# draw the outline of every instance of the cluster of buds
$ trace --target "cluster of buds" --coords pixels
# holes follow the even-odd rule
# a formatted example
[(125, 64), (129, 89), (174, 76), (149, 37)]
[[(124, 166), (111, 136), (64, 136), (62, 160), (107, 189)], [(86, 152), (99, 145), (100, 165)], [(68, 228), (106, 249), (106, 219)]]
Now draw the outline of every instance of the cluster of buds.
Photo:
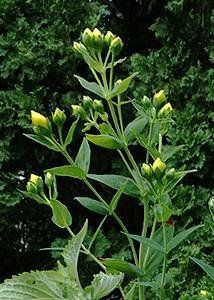
[[(42, 196), (46, 195), (44, 193), (44, 183), (42, 177), (34, 174), (31, 174), (29, 181), (27, 183), (26, 188), (27, 192), (29, 192), (33, 194), (41, 194)], [(48, 171), (45, 175), (45, 184), (48, 188), (50, 191), (49, 195), (50, 194), (52, 199), (56, 198), (58, 194), (57, 195), (56, 179), (54, 175), (49, 172)]]
[(153, 179), (154, 178), (159, 182), (161, 181), (164, 176), (166, 176), (167, 181), (172, 181), (175, 177), (176, 172), (174, 168), (172, 168), (168, 170), (166, 170), (166, 166), (164, 162), (159, 158), (157, 158), (154, 162), (152, 166), (148, 165), (150, 164), (143, 163), (141, 169), (142, 176), (151, 182)]
[(101, 100), (97, 100), (97, 99), (92, 100), (89, 96), (83, 96), (82, 102), (83, 106), (81, 104), (77, 105), (72, 105), (73, 113), (75, 116), (79, 117), (84, 120), (89, 120), (89, 118), (87, 115), (87, 110), (89, 110), (93, 109), (93, 110), (101, 115), (104, 115), (104, 106)]
[[(34, 126), (34, 129), (36, 133), (41, 135), (48, 136), (50, 137), (52, 134), (52, 128), (50, 120), (46, 117), (39, 113), (33, 110), (31, 110), (31, 119)], [(52, 119), (55, 124), (59, 127), (62, 127), (65, 122), (66, 118), (66, 116), (63, 111), (62, 111), (58, 108), (56, 108), (54, 113), (52, 115)]]
[(73, 43), (73, 48), (76, 53), (82, 57), (84, 57), (86, 53), (87, 55), (87, 50), (91, 51), (96, 50), (94, 51), (101, 52), (103, 48), (103, 47), (107, 46), (116, 55), (118, 55), (122, 49), (123, 45), (123, 43), (120, 37), (116, 37), (113, 33), (109, 31), (104, 36), (100, 31), (100, 30), (96, 28), (92, 31), (88, 28), (86, 28), (82, 34), (82, 40), (80, 43), (76, 42)]

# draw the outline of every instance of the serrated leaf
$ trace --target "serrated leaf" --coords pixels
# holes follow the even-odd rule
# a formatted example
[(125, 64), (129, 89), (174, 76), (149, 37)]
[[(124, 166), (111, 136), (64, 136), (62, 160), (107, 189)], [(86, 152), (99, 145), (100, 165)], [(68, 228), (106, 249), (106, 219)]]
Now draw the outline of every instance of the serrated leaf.
[(20, 274), (19, 276), (14, 276), (10, 279), (6, 280), (3, 284), (0, 285), (0, 299), (5, 300), (29, 300), (33, 299), (56, 300), (65, 299), (63, 296), (63, 292), (59, 285), (55, 282), (50, 280), (47, 275), (43, 272), (35, 272), (31, 271), (33, 272)]
[(81, 290), (82, 290), (82, 288), (79, 279), (77, 267), (79, 254), (80, 252), (81, 246), (85, 237), (87, 232), (88, 222), (87, 220), (86, 220), (83, 227), (82, 228), (77, 235), (75, 235), (72, 239), (68, 241), (68, 245), (67, 245), (62, 253), (62, 255), (66, 264), (66, 266), (68, 269), (69, 278), (70, 280), (74, 280), (78, 285)]
[(87, 197), (75, 197), (75, 201), (76, 200), (83, 205), (83, 206), (92, 211), (103, 215), (109, 215), (109, 211), (104, 204), (99, 201), (97, 201)]
[(214, 280), (214, 268), (200, 260), (196, 258), (192, 257), (190, 257), (193, 261), (199, 265), (207, 274), (207, 275), (211, 277), (212, 280)]
[(128, 275), (135, 276), (144, 275), (143, 271), (136, 266), (131, 263), (128, 262), (124, 260), (116, 259), (107, 259), (109, 258), (105, 259), (102, 262), (104, 265), (110, 268), (124, 273)]
[(126, 181), (116, 193), (113, 197), (110, 204), (109, 209), (109, 210), (111, 214), (115, 211), (119, 200), (122, 194), (123, 193), (126, 186), (126, 182), (127, 183)]
[(116, 96), (121, 94), (127, 90), (131, 81), (131, 79), (135, 77), (138, 73), (139, 72), (136, 72), (134, 73), (130, 76), (123, 80), (120, 84), (116, 84), (112, 91), (110, 93), (107, 97), (107, 100), (115, 97)]
[(69, 130), (65, 140), (64, 144), (65, 148), (67, 146), (72, 142), (73, 138), (74, 131), (78, 122), (79, 118), (74, 122), (73, 122)]
[(72, 223), (72, 219), (71, 215), (68, 210), (66, 206), (61, 203), (60, 201), (56, 200), (50, 200), (50, 203), (53, 213), (52, 221), (59, 227), (61, 228), (65, 228), (71, 225)]
[(76, 165), (79, 166), (87, 175), (90, 166), (90, 162), (91, 152), (89, 144), (86, 138), (83, 138), (83, 141), (81, 145), (75, 160)]
[(91, 284), (92, 284), (94, 293), (93, 292), (94, 298), (98, 300), (106, 296), (115, 289), (122, 279), (122, 274), (118, 275), (106, 274), (102, 272), (101, 272), (98, 274), (94, 275), (94, 278)]
[(148, 238), (143, 237), (138, 235), (129, 234), (127, 233), (123, 233), (133, 239), (138, 241), (139, 242), (156, 250), (161, 252), (166, 253), (166, 252), (162, 246), (155, 241)]
[(87, 140), (88, 140), (94, 144), (98, 146), (100, 146), (104, 148), (111, 149), (119, 149), (123, 148), (124, 145), (122, 141), (112, 136), (101, 134), (103, 135), (98, 135), (86, 134), (86, 136)]
[(132, 142), (136, 137), (133, 131), (134, 128), (135, 132), (137, 135), (142, 132), (145, 127), (147, 124), (148, 120), (144, 117), (141, 116), (135, 119), (135, 120), (128, 124), (124, 131), (125, 136), (127, 143), (127, 144), (131, 144)]
[(75, 78), (77, 78), (81, 85), (86, 89), (92, 92), (102, 98), (105, 98), (105, 95), (104, 95), (102, 90), (100, 86), (97, 83), (93, 82), (89, 82), (83, 78), (77, 75), (74, 75)]
[(49, 169), (48, 169), (43, 172), (49, 172), (54, 175), (61, 176), (66, 176), (75, 178), (84, 179), (86, 178), (86, 174), (85, 173), (82, 169), (75, 165), (64, 165), (66, 166), (62, 166)]
[(21, 193), (30, 198), (36, 201), (40, 204), (47, 204), (47, 202), (42, 198), (38, 195), (30, 192), (19, 190)]
[(199, 225), (192, 227), (187, 230), (184, 231), (175, 236), (167, 245), (168, 251), (168, 253), (178, 245), (188, 236), (193, 232), (198, 229), (203, 227), (205, 225)]
[(138, 198), (140, 197), (140, 193), (138, 188), (134, 181), (131, 179), (127, 177), (113, 174), (108, 175), (104, 175), (88, 174), (87, 177), (97, 181), (106, 185), (114, 189), (119, 190), (124, 183), (126, 183), (126, 185), (123, 192), (125, 194), (133, 197)]
[(49, 138), (47, 137), (43, 137), (38, 135), (30, 134), (25, 134), (23, 135), (41, 144), (54, 151), (59, 152), (59, 149), (55, 148), (57, 147), (55, 146), (51, 143)]

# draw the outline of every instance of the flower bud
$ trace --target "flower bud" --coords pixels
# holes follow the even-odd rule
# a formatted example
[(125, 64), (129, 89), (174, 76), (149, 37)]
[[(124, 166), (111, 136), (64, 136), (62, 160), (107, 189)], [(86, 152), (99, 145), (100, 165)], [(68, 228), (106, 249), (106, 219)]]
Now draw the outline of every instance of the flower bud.
[(151, 101), (148, 97), (144, 95), (143, 100), (142, 98), (142, 103), (144, 107), (146, 110), (150, 108), (151, 106)]
[(162, 118), (167, 117), (170, 113), (171, 115), (172, 110), (173, 110), (171, 105), (169, 102), (167, 103), (159, 110), (158, 115), (161, 119)]
[(45, 175), (45, 183), (50, 189), (52, 187), (54, 180), (54, 175), (49, 172)]
[(84, 108), (79, 105), (71, 105), (71, 106), (73, 110), (73, 114), (77, 116), (78, 117), (79, 117), (84, 120), (86, 117), (86, 113), (84, 109)]
[(29, 182), (33, 182), (31, 183), (35, 184), (36, 187), (38, 192), (40, 193), (44, 191), (43, 190), (44, 186), (43, 181), (41, 177), (34, 174), (31, 174), (29, 181)]
[(82, 36), (82, 41), (85, 46), (89, 48), (91, 48), (93, 44), (93, 35), (92, 31), (88, 28), (86, 28), (83, 33)]
[(150, 181), (152, 178), (152, 172), (151, 167), (147, 164), (143, 163), (141, 168), (141, 172), (143, 177)]
[(164, 91), (165, 90), (160, 90), (159, 92), (154, 95), (153, 99), (153, 103), (155, 107), (155, 108), (159, 110), (165, 103), (166, 101), (166, 97)]
[(66, 116), (63, 111), (62, 111), (58, 108), (56, 108), (54, 114), (52, 116), (53, 121), (58, 127), (62, 127), (65, 122), (66, 118)]
[(208, 201), (209, 209), (214, 211), (214, 197), (210, 198), (209, 203)]
[(158, 180), (156, 181), (160, 181), (163, 178), (165, 171), (166, 166), (165, 163), (162, 162), (160, 158), (157, 158), (153, 164), (152, 166), (152, 170), (156, 179)]
[(104, 43), (104, 38), (99, 29), (95, 28), (93, 31), (94, 47), (96, 50), (101, 51), (102, 48)]
[(115, 83), (115, 85), (120, 85), (122, 82), (121, 78), (120, 80), (119, 78)]
[(49, 129), (48, 126), (47, 120), (46, 117), (45, 117), (41, 114), (33, 110), (31, 110), (31, 118), (33, 125), (37, 127), (37, 126), (41, 126), (45, 128)]
[(93, 104), (93, 100), (88, 96), (83, 96), (83, 101), (82, 99), (83, 105), (85, 108), (92, 108)]
[(37, 194), (37, 188), (35, 184), (33, 182), (29, 181), (28, 183), (27, 181), (26, 189), (27, 191), (33, 193)]
[(87, 51), (87, 49), (82, 43), (74, 42), (73, 43), (73, 49), (75, 53), (78, 57), (83, 58), (83, 54), (89, 53)]
[(94, 110), (100, 113), (100, 114), (104, 114), (104, 107), (102, 101), (98, 100), (95, 99), (93, 102), (93, 106)]
[(117, 37), (113, 39), (110, 44), (110, 48), (114, 51), (115, 55), (118, 55), (121, 51), (123, 47), (123, 43), (120, 37)]
[(108, 31), (105, 36), (105, 42), (107, 46), (110, 46), (111, 41), (115, 38), (115, 35), (110, 31)]
[(166, 171), (166, 177), (168, 181), (172, 181), (175, 177), (176, 172), (174, 168), (170, 168), (172, 169)]
[(204, 299), (213, 299), (212, 295), (210, 295), (212, 294), (204, 290), (202, 290), (201, 289), (200, 294)]

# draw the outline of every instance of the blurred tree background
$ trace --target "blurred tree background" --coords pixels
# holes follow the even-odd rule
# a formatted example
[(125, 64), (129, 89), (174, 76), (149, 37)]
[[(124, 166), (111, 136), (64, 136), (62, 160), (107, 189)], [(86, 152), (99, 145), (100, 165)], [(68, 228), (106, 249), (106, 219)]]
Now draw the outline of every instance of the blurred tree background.
[[(172, 145), (185, 144), (185, 148), (173, 158), (172, 166), (179, 168), (185, 163), (188, 169), (197, 168), (199, 172), (188, 175), (173, 195), (174, 215), (177, 233), (190, 225), (203, 222), (207, 225), (184, 242), (172, 253), (169, 274), (176, 279), (172, 286), (170, 299), (177, 299), (181, 293), (187, 290), (192, 293), (201, 289), (212, 289), (210, 280), (189, 260), (189, 256), (195, 256), (214, 266), (213, 238), (208, 226), (208, 215), (207, 202), (213, 191), (214, 113), (213, 107), (214, 97), (214, 8), (211, 0), (160, 0), (128, 0), (79, 1), (69, 0), (0, 0), (0, 119), (1, 145), (0, 162), (1, 167), (0, 178), (0, 258), (1, 280), (17, 273), (34, 269), (54, 268), (58, 253), (52, 255), (47, 251), (38, 252), (41, 248), (50, 247), (51, 243), (62, 246), (64, 239), (68, 238), (67, 233), (59, 229), (51, 222), (49, 210), (22, 196), (17, 189), (24, 189), (31, 172), (42, 176), (44, 168), (65, 164), (65, 159), (25, 138), (22, 133), (32, 132), (29, 110), (33, 109), (50, 117), (53, 110), (57, 107), (64, 109), (67, 116), (71, 116), (70, 104), (78, 104), (84, 92), (72, 74), (78, 74), (87, 78), (91, 76), (85, 64), (73, 54), (72, 43), (80, 37), (80, 33), (87, 27), (91, 29), (98, 27), (104, 32), (110, 30), (120, 36), (124, 42), (123, 57), (127, 57), (127, 61), (122, 68), (117, 68), (116, 78), (121, 78), (135, 71), (139, 73), (126, 97), (135, 97), (138, 101), (145, 95), (152, 97), (155, 92), (163, 88), (176, 111), (175, 118), (176, 123), (167, 135), (166, 141)], [(62, 201), (67, 205), (73, 216), (74, 230), (78, 230), (85, 219), (89, 217), (91, 229), (95, 228), (100, 219), (71, 200), (76, 196), (83, 196), (88, 193), (87, 189), (81, 186), (79, 181), (58, 179), (59, 193)], [(122, 239), (119, 247), (114, 242), (118, 226), (110, 219), (95, 244), (95, 254), (101, 256), (110, 256), (115, 252), (117, 256), (130, 258), (130, 254), (126, 247), (126, 241)], [(98, 147), (92, 147), (92, 166), (91, 173), (123, 173), (123, 167), (114, 151), (102, 151), (102, 156), (95, 154), (100, 153)], [(139, 233), (141, 224), (142, 210), (138, 203), (124, 197), (119, 207), (119, 213), (128, 223), (128, 231)], [(77, 152), (82, 138), (81, 123), (77, 129), (77, 135), (69, 150), (74, 157)], [(143, 162), (144, 156), (136, 146), (131, 149), (138, 159), (139, 164)], [(105, 193), (107, 200), (112, 192), (102, 186), (97, 186), (101, 193)], [(126, 122), (131, 118), (130, 113), (131, 104), (124, 112)], [(86, 280), (84, 263), (81, 264), (82, 278)], [(90, 262), (87, 262), (87, 271), (91, 271)], [(134, 217), (129, 219), (130, 210)]]

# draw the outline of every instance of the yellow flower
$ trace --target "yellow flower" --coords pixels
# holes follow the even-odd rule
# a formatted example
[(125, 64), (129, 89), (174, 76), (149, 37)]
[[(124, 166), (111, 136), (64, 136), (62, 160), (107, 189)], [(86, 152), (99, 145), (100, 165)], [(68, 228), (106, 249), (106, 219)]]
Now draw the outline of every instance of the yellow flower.
[(83, 107), (79, 105), (71, 105), (73, 112), (74, 115), (78, 116), (83, 119), (85, 119), (86, 115), (86, 113)]
[(36, 186), (37, 185), (38, 179), (40, 177), (34, 174), (31, 174), (29, 181), (33, 182)]
[(52, 116), (53, 121), (56, 125), (60, 127), (65, 123), (66, 117), (66, 116), (63, 111), (62, 111), (58, 108), (56, 108), (54, 114)]
[(171, 105), (169, 102), (167, 103), (160, 109), (159, 114), (158, 112), (159, 117), (165, 117), (173, 110)]
[(159, 92), (155, 94), (153, 100), (155, 100), (156, 99), (159, 105), (163, 103), (166, 99), (166, 97), (164, 91), (165, 90), (160, 90)]
[(110, 44), (110, 49), (111, 47), (116, 55), (119, 54), (123, 47), (123, 43), (120, 37), (117, 37), (113, 39)]
[(86, 28), (83, 33), (82, 36), (82, 41), (85, 45), (86, 47), (90, 47), (92, 45), (93, 35), (92, 31), (88, 28)]
[(152, 178), (152, 174), (151, 169), (149, 165), (145, 163), (143, 163), (141, 168), (141, 172), (143, 176), (144, 177), (149, 180)]
[(165, 170), (166, 166), (161, 160), (160, 158), (157, 158), (153, 164), (152, 168), (153, 172), (155, 172), (157, 168), (162, 172)]
[(110, 31), (108, 31), (105, 36), (105, 42), (107, 46), (110, 46), (111, 41), (115, 38), (115, 35)]
[(35, 110), (31, 110), (31, 118), (33, 125), (37, 126), (41, 126), (46, 128), (49, 129), (48, 127), (47, 120), (43, 115), (39, 113), (34, 111)]
[(99, 29), (95, 28), (93, 31), (94, 44), (94, 48), (98, 50), (99, 51), (101, 51), (102, 47), (103, 47), (104, 39), (103, 33), (102, 35)]

